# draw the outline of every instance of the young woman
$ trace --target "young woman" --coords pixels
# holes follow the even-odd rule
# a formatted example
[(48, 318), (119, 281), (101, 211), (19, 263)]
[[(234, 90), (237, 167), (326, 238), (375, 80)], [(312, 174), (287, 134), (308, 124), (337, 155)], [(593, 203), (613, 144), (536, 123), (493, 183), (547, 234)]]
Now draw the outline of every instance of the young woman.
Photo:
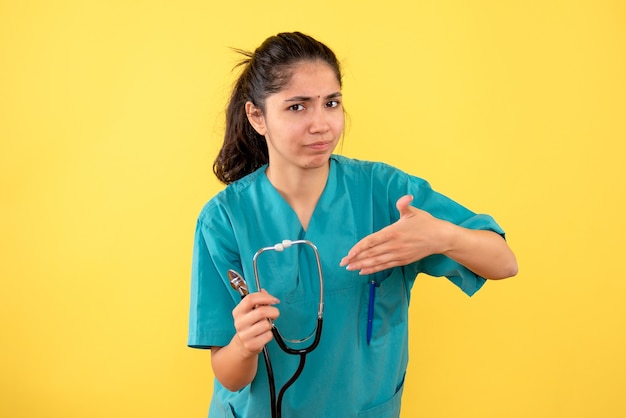
[[(199, 215), (193, 257), (191, 308), (188, 345), (199, 348), (210, 348), (215, 381), (209, 417), (268, 417), (277, 413), (270, 396), (270, 381), (275, 381), (277, 393), (299, 367), (299, 356), (283, 352), (274, 337), (271, 320), (287, 338), (303, 338), (315, 327), (320, 286), (313, 253), (304, 246), (257, 258), (261, 289), (256, 289), (253, 258), (258, 250), (288, 240), (308, 240), (318, 247), (323, 274), (324, 322), (318, 346), (309, 354), (299, 377), (279, 398), (278, 414), (288, 417), (398, 417), (408, 354), (408, 306), (410, 290), (418, 273), (447, 277), (470, 296), (488, 279), (501, 279), (517, 274), (516, 259), (503, 238), (504, 232), (490, 216), (476, 214), (431, 189), (427, 182), (383, 163), (359, 161), (332, 154), (344, 130), (340, 66), (334, 54), (327, 46), (304, 34), (296, 32), (273, 35), (247, 57), (229, 103), (224, 144), (214, 164), (214, 173), (228, 186), (209, 201)], [(228, 272), (231, 268), (247, 279), (250, 294), (244, 298), (230, 286)], [(263, 348), (271, 360), (272, 369), (267, 369)]]

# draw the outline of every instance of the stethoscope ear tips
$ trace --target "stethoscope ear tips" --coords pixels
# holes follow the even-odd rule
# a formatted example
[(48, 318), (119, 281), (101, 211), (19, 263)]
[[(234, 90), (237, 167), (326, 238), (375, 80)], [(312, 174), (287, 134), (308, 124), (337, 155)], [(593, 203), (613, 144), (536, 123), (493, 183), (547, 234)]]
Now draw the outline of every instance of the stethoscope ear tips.
[(280, 243), (278, 243), (273, 246), (273, 249), (276, 251), (280, 252), (284, 251), (284, 249), (288, 248), (292, 245), (292, 241), (290, 240), (284, 240)]

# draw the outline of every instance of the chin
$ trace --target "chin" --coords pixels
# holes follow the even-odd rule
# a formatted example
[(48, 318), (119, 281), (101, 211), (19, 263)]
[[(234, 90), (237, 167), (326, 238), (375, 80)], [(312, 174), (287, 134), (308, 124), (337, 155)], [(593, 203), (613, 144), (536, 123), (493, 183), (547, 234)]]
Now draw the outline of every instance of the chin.
[(314, 169), (323, 167), (328, 166), (330, 158), (333, 153), (326, 153), (312, 156), (303, 161), (302, 167), (308, 169)]

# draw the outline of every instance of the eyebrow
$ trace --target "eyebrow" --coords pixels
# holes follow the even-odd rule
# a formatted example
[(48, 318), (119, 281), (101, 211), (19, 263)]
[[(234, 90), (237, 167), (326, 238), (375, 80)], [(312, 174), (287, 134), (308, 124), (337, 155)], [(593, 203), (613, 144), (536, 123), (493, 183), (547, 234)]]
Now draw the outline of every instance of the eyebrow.
[[(313, 98), (309, 96), (295, 96), (285, 100), (285, 102), (305, 102), (313, 100)], [(334, 92), (324, 97), (324, 100), (333, 99), (337, 98), (342, 97), (342, 93), (340, 92)]]

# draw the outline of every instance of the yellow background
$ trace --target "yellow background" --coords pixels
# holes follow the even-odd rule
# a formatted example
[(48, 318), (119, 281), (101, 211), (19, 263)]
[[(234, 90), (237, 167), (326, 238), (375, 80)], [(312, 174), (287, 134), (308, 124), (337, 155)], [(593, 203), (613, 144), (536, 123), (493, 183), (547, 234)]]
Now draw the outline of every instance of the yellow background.
[(623, 265), (626, 203), (626, 4), (618, 0), (444, 1), (193, 1), (1, 1), (0, 5), (0, 417), (203, 417), (207, 413), (212, 381), (208, 353), (185, 348), (192, 235), (200, 206), (220, 189), (210, 170), (221, 139), (223, 110), (233, 77), (230, 70), (238, 58), (227, 47), (253, 48), (266, 37), (280, 31), (302, 30), (329, 44), (342, 60), (345, 72), (345, 103), (351, 119), (341, 153), (354, 157), (386, 161), (429, 180), (435, 188), (479, 212), (491, 213), (503, 225), (520, 263), (518, 278), (489, 284), (471, 300), (444, 280), (420, 277), (413, 290), (410, 363), (401, 417), (451, 418), (626, 417), (626, 279)]

